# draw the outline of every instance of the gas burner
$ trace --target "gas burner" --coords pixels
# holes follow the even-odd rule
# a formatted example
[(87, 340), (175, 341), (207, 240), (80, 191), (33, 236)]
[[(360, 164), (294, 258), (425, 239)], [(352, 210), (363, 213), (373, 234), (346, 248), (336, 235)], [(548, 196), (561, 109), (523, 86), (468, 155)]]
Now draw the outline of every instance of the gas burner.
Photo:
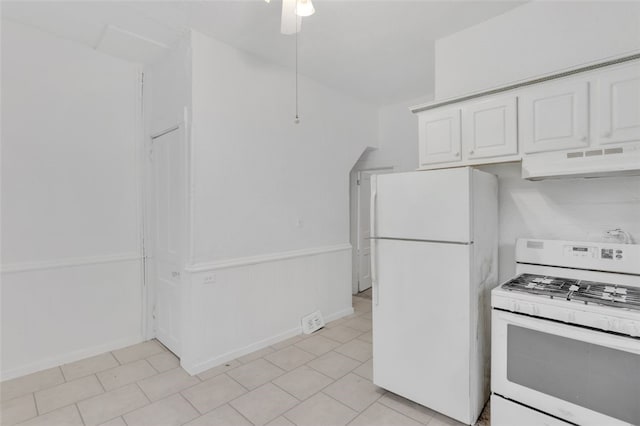
[(559, 298), (567, 299), (574, 286), (577, 286), (578, 280), (545, 276), (530, 274), (523, 274), (502, 285), (502, 288), (511, 291), (515, 291), (548, 296), (552, 298), (558, 297)]
[(619, 285), (565, 278), (545, 276), (532, 274), (523, 274), (503, 284), (502, 288), (506, 290), (533, 294), (582, 302), (586, 304), (593, 303), (602, 305), (640, 310), (640, 288)]
[(581, 281), (579, 289), (571, 295), (571, 300), (578, 300), (587, 303), (595, 303), (608, 306), (621, 307), (640, 310), (640, 289), (633, 287), (594, 282), (586, 281)]

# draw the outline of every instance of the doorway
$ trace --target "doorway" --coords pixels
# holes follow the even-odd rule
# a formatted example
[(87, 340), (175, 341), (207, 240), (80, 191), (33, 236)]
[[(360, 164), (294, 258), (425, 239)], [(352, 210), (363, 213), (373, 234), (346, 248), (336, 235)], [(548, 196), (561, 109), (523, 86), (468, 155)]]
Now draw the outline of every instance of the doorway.
[(352, 214), (352, 233), (353, 259), (353, 294), (364, 292), (371, 288), (371, 278), (370, 233), (371, 225), (370, 218), (371, 214), (370, 209), (371, 205), (370, 201), (371, 195), (371, 176), (378, 174), (384, 174), (393, 172), (393, 167), (376, 168), (359, 170), (354, 173), (353, 183), (354, 187), (352, 193), (355, 200), (352, 204), (354, 211)]

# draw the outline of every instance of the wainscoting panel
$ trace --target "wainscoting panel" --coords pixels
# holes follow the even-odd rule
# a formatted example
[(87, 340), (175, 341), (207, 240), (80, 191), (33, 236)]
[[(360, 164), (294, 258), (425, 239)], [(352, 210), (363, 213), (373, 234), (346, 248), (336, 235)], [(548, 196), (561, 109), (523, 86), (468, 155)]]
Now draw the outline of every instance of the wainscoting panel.
[(192, 375), (222, 363), (285, 339), (301, 332), (301, 317), (319, 309), (327, 321), (351, 314), (351, 246), (346, 244), (297, 253), (291, 252), (279, 256), (271, 255), (262, 259), (252, 258), (245, 262), (239, 259), (222, 265), (211, 264), (208, 271), (204, 266), (198, 267), (198, 272), (191, 273), (184, 307), (185, 317), (184, 344), (181, 365)]

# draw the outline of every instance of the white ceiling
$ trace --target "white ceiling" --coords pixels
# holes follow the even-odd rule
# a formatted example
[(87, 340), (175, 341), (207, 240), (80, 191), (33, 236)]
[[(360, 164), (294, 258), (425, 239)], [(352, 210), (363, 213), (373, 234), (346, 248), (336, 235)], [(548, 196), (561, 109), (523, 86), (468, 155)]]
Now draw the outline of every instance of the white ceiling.
[[(409, 1), (395, 0), (377, 1), (355, 0), (348, 1), (314, 0), (316, 14), (303, 20), (299, 41), (300, 72), (324, 84), (373, 104), (381, 105), (432, 94), (434, 85), (434, 40), (486, 20), (520, 5), (523, 1)], [(73, 40), (122, 58), (142, 62), (151, 62), (160, 56), (191, 28), (270, 61), (286, 67), (294, 67), (295, 37), (280, 34), (281, 1), (248, 0), (213, 1), (118, 2), (111, 1), (41, 2), (2, 2), (2, 17), (38, 27), (58, 36)]]

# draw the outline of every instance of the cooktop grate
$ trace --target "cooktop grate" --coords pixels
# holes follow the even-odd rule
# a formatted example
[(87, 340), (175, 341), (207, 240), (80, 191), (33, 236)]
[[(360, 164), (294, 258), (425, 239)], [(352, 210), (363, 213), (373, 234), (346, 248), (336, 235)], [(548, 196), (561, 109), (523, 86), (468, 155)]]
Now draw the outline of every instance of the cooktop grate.
[(556, 298), (579, 301), (585, 303), (589, 303), (640, 310), (640, 288), (628, 286), (580, 280), (531, 274), (523, 274), (502, 285), (504, 290), (534, 294)]

